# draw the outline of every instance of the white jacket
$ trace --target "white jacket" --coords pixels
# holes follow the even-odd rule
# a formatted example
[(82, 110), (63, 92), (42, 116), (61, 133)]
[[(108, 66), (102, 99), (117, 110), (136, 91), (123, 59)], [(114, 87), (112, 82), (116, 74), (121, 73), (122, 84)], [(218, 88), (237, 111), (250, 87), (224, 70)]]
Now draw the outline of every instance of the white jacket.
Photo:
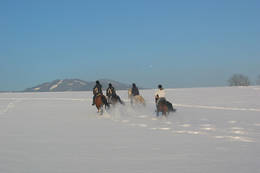
[(155, 98), (158, 94), (159, 98), (165, 98), (166, 94), (164, 89), (160, 90), (161, 89), (157, 90), (156, 94), (155, 92)]

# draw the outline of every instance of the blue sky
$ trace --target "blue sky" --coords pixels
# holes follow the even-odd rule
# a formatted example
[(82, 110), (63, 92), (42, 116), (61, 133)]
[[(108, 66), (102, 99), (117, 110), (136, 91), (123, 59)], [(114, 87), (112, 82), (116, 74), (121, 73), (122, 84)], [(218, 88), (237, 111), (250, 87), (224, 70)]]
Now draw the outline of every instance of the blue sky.
[(227, 80), (233, 73), (241, 73), (250, 77), (253, 82), (260, 73), (260, 1), (256, 0), (195, 0), (170, 1), (140, 0), (122, 1), (104, 0), (90, 1), (84, 0), (80, 1), (44, 0), (0, 0), (0, 90), (21, 90), (48, 81), (66, 78), (78, 78), (90, 81), (102, 78), (107, 78), (128, 83), (134, 82), (141, 86), (150, 88), (155, 87), (160, 83), (167, 87), (183, 87), (216, 86), (227, 85)]

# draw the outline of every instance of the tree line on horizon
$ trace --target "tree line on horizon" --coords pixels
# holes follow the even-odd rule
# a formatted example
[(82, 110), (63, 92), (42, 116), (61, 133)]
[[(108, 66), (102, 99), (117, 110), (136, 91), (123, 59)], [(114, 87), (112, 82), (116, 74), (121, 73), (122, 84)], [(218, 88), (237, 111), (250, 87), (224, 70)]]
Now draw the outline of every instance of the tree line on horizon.
[[(255, 84), (251, 82), (248, 76), (241, 74), (234, 74), (229, 78), (228, 82), (229, 86), (249, 86), (253, 84)], [(258, 75), (258, 76), (255, 83), (256, 85), (260, 85), (260, 75)]]

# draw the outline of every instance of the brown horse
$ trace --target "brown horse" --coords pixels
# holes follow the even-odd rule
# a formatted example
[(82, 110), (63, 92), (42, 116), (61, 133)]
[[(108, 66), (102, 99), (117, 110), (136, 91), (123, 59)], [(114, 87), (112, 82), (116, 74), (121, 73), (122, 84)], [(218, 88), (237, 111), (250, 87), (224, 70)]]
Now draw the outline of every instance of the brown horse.
[(131, 87), (128, 91), (128, 98), (129, 98), (132, 105), (134, 104), (132, 103), (139, 104), (143, 104), (141, 105), (145, 106), (145, 102), (144, 98), (140, 95), (133, 96), (132, 94), (132, 90)]
[(98, 110), (99, 113), (100, 111), (100, 115), (102, 115), (104, 110), (103, 111), (103, 107), (105, 104), (105, 109), (110, 107), (109, 106), (109, 105), (105, 96), (100, 94), (96, 96), (95, 100), (95, 104)]
[[(159, 113), (162, 112), (162, 115), (166, 116), (167, 115), (171, 112), (176, 112), (176, 109), (174, 109), (171, 103), (165, 100), (161, 100), (163, 101), (159, 101), (159, 103), (157, 105), (156, 115), (159, 116)], [(155, 100), (157, 104), (158, 98), (155, 99)]]

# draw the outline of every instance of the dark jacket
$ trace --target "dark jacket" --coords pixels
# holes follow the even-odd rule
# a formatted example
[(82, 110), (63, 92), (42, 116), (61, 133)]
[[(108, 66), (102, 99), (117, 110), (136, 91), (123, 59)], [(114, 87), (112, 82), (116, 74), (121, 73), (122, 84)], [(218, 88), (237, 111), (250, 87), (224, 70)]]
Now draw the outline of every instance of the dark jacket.
[(93, 94), (95, 95), (99, 94), (103, 94), (102, 91), (102, 85), (100, 84), (96, 84), (93, 89)]
[(106, 91), (106, 96), (111, 97), (112, 96), (116, 96), (116, 92), (114, 88), (115, 87), (108, 87)]
[(132, 87), (132, 95), (134, 96), (139, 95), (139, 89), (136, 87)]

